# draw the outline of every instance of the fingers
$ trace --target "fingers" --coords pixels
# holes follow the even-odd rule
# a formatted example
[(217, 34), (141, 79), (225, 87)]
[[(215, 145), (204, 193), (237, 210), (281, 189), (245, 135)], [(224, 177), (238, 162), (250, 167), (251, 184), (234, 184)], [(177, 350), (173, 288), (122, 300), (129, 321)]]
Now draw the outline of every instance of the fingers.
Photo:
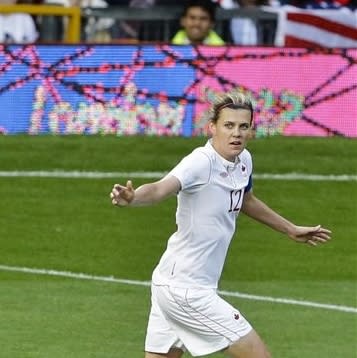
[(111, 201), (113, 205), (118, 205), (118, 202), (116, 198), (115, 199), (116, 195), (114, 192), (114, 188), (110, 194)]
[(329, 240), (328, 239), (319, 237), (320, 236), (315, 235), (313, 236), (312, 236), (311, 240), (318, 243), (325, 243)]
[(111, 201), (113, 205), (118, 205), (118, 201), (120, 196), (120, 191), (117, 191), (119, 190), (113, 188), (111, 193), (110, 194)]
[(306, 239), (305, 243), (311, 246), (316, 246), (319, 244), (323, 244), (327, 243), (330, 239), (330, 236), (326, 235), (327, 234), (316, 233), (316, 234), (311, 236), (311, 237)]
[(317, 232), (321, 230), (321, 225), (318, 225), (315, 227), (314, 228), (312, 231)]
[(324, 244), (328, 242), (331, 238), (331, 231), (325, 228), (321, 227), (321, 225), (317, 225), (316, 227), (310, 228), (309, 232), (307, 232), (302, 236), (305, 237), (305, 241), (301, 241), (311, 246), (316, 246), (319, 244)]
[(127, 186), (123, 186), (119, 184), (115, 184), (113, 187), (113, 189), (120, 191), (127, 188), (125, 187)]
[(326, 241), (331, 239), (331, 236), (329, 234), (321, 232), (318, 232), (314, 234), (314, 236), (324, 240)]
[[(331, 231), (325, 228), (321, 227), (321, 225), (318, 225), (318, 226), (311, 228), (310, 228), (309, 232), (313, 234), (320, 233), (329, 235), (330, 233), (331, 235)], [(309, 229), (308, 227), (307, 229)]]
[(333, 233), (329, 230), (324, 228), (321, 228), (317, 231), (320, 233), (329, 234)]
[(317, 242), (316, 242), (312, 239), (308, 239), (305, 243), (311, 246), (317, 246)]
[(127, 189), (131, 191), (135, 190), (133, 188), (132, 181), (130, 180), (128, 180), (126, 186)]
[(331, 235), (330, 237), (331, 231), (327, 229), (321, 227), (321, 225), (318, 225), (316, 231), (312, 233), (312, 237), (311, 240), (316, 243), (325, 243), (331, 239)]
[[(119, 196), (121, 192), (129, 188), (125, 187), (127, 186), (123, 186), (119, 184), (115, 184), (112, 189), (111, 194), (113, 194), (115, 196)], [(131, 182), (130, 180), (131, 188), (132, 191), (133, 189)]]
[(126, 186), (120, 185), (121, 184), (116, 184), (114, 185), (112, 190), (109, 195), (112, 203), (113, 205), (122, 206), (127, 206), (132, 201), (133, 197), (134, 189), (131, 181), (129, 180), (128, 179)]

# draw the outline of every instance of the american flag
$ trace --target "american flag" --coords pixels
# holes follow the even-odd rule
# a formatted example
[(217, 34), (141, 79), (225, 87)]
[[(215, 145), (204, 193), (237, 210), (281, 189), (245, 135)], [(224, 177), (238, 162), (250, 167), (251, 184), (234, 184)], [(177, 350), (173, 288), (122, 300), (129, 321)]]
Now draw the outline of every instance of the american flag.
[(279, 14), (275, 42), (275, 46), (296, 47), (316, 47), (339, 48), (357, 48), (357, 11), (352, 11), (348, 9), (341, 9), (331, 10), (327, 9), (317, 10), (304, 10), (289, 6), (285, 6), (273, 10)]

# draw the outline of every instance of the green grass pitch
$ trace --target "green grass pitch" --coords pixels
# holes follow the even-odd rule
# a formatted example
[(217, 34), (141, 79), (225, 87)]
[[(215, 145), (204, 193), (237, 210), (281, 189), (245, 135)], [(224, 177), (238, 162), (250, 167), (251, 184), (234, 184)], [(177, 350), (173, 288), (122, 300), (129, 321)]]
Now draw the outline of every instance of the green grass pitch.
[[(119, 209), (110, 204), (109, 193), (113, 184), (124, 179), (48, 178), (0, 177), (0, 265), (56, 270), (141, 281), (150, 281), (152, 271), (166, 246), (167, 239), (174, 229), (175, 198), (152, 207)], [(313, 248), (291, 242), (283, 236), (243, 216), (239, 218), (238, 231), (231, 245), (220, 285), (221, 290), (352, 307), (356, 307), (356, 291), (357, 181), (339, 181), (269, 180), (257, 179), (254, 183), (254, 193), (277, 211), (299, 224), (313, 225), (320, 223), (333, 230), (333, 240), (325, 246)], [(150, 294), (149, 287), (0, 270), (0, 358), (138, 358), (142, 357)], [(167, 171), (195, 147), (205, 143), (205, 138), (105, 137), (4, 136), (0, 138), (0, 171), (61, 170), (70, 171), (75, 170), (108, 172)], [(225, 298), (240, 309), (261, 335), (275, 358), (356, 358), (357, 313), (231, 297)], [(249, 145), (256, 173), (297, 173), (335, 175), (357, 175), (357, 141), (340, 138), (277, 138), (253, 139)], [(144, 179), (132, 178), (135, 186), (145, 183)], [(211, 356), (217, 358), (224, 355), (216, 354)]]

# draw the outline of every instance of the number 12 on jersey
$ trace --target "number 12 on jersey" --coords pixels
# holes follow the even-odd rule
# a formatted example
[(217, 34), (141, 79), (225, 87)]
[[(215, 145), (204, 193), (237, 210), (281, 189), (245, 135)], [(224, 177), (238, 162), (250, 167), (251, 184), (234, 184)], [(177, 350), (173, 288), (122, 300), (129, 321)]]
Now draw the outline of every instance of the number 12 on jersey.
[(230, 207), (229, 212), (236, 212), (240, 210), (242, 202), (243, 196), (243, 189), (239, 189), (241, 190), (231, 190), (230, 193)]

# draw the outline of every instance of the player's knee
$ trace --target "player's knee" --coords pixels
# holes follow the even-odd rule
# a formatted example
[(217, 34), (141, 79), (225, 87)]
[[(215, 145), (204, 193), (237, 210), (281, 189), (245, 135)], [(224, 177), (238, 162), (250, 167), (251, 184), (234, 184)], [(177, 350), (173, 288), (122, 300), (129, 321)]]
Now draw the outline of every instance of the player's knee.
[(272, 358), (266, 346), (257, 333), (253, 330), (247, 335), (243, 337), (234, 343), (227, 349), (224, 351), (227, 355), (233, 358)]

